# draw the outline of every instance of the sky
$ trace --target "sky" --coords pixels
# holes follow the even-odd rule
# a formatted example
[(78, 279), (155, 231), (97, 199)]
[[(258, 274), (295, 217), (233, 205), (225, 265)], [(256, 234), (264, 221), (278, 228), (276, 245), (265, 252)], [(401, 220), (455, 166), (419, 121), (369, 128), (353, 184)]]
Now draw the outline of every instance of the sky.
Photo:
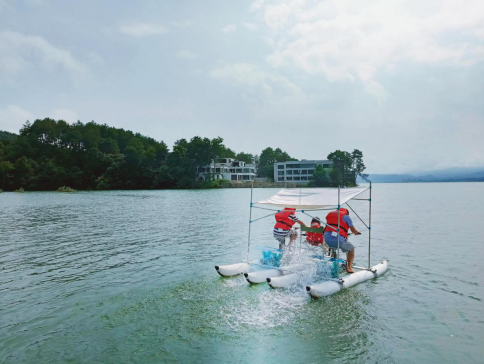
[(74, 122), (96, 122), (135, 131), (166, 143), (170, 148), (176, 140), (197, 135), (212, 138), (220, 136), (232, 150), (258, 154), (266, 147), (279, 147), (298, 159), (323, 159), (334, 150), (362, 150), (368, 173), (400, 173), (460, 167), (484, 167), (484, 1), (480, 0), (366, 0), (255, 0), (98, 1), (0, 0), (0, 129), (16, 133), (26, 121), (47, 117)]

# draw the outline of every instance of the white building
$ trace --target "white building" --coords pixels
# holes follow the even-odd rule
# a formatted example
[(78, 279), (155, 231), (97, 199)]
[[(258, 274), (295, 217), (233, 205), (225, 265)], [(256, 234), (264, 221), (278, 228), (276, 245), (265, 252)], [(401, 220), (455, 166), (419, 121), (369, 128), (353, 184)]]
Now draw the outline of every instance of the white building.
[(243, 161), (239, 161), (229, 158), (219, 158), (212, 162), (211, 164), (204, 167), (198, 168), (198, 181), (206, 181), (212, 179), (226, 179), (230, 181), (250, 181), (255, 180), (257, 170), (254, 162), (247, 164)]
[(314, 172), (316, 166), (321, 165), (325, 169), (329, 169), (332, 165), (333, 162), (329, 160), (304, 160), (298, 161), (278, 162), (274, 164), (274, 181), (283, 183), (284, 182), (303, 182), (312, 181)]

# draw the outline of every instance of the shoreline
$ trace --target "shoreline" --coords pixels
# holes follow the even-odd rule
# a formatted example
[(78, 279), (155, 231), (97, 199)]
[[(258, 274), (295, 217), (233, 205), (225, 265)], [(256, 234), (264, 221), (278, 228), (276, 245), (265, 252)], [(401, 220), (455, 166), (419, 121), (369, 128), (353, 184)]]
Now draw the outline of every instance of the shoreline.
[[(151, 191), (174, 190), (189, 190), (193, 191), (202, 190), (235, 189), (242, 188), (251, 188), (251, 183), (245, 182), (241, 182), (239, 183), (229, 183), (223, 184), (218, 187), (206, 187), (182, 189), (178, 188), (154, 189), (106, 189), (102, 190), (94, 189), (78, 189), (72, 192), (66, 192), (54, 190), (25, 190), (25, 192), (11, 191), (0, 190), (0, 194), (5, 193), (17, 193), (40, 192), (56, 192), (66, 194), (71, 194), (77, 192), (92, 192), (115, 191)], [(287, 188), (318, 188), (315, 186), (307, 186), (307, 184), (289, 183), (285, 184), (273, 182), (254, 182), (253, 188), (280, 188), (278, 189)], [(401, 182), (371, 182), (374, 184), (417, 184), (440, 183), (482, 183), (484, 180), (479, 180), (477, 181), (435, 181)], [(330, 188), (333, 186), (326, 186), (320, 188)], [(361, 184), (357, 184), (356, 186), (347, 186), (350, 187), (357, 187)], [(360, 183), (366, 183), (365, 181)]]

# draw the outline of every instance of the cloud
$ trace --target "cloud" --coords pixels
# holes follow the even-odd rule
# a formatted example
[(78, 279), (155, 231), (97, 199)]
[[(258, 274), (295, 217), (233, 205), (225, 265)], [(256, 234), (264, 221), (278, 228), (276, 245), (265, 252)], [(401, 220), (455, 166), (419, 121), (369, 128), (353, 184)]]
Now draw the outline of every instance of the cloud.
[(197, 58), (197, 55), (194, 53), (188, 50), (180, 50), (177, 54), (177, 56), (178, 58), (188, 60)]
[(74, 123), (78, 121), (79, 119), (78, 115), (75, 111), (68, 109), (54, 109), (49, 115), (50, 118), (57, 120), (63, 120), (70, 123)]
[(237, 25), (233, 24), (230, 24), (228, 25), (223, 28), (222, 27), (222, 32), (227, 33), (231, 33), (236, 31), (237, 29)]
[(4, 109), (0, 109), (0, 130), (6, 131), (14, 133), (18, 133), (23, 124), (28, 120), (33, 121), (34, 117), (32, 113), (16, 105), (10, 105)]
[(193, 24), (193, 22), (189, 20), (185, 20), (183, 21), (174, 21), (172, 22), (174, 26), (179, 27), (191, 27)]
[(246, 63), (237, 63), (223, 66), (215, 69), (210, 72), (210, 76), (216, 79), (230, 81), (237, 85), (261, 88), (265, 94), (270, 95), (275, 92), (296, 95), (302, 94), (301, 89), (286, 78), (281, 76), (265, 72), (255, 65)]
[(255, 30), (257, 29), (257, 25), (253, 23), (243, 23), (244, 27), (248, 30)]
[(269, 44), (274, 48), (266, 60), (274, 67), (296, 66), (308, 73), (322, 73), (331, 82), (345, 80), (361, 82), (366, 91), (380, 99), (384, 99), (387, 95), (385, 88), (378, 81), (378, 77), (390, 69), (398, 73), (399, 65), (411, 63), (416, 64), (444, 65), (451, 67), (466, 67), (484, 60), (484, 47), (482, 40), (484, 33), (484, 3), (480, 0), (468, 0), (464, 6), (459, 0), (439, 1), (430, 0), (423, 3), (412, 0), (398, 0), (394, 1), (370, 0), (363, 3), (357, 0), (330, 0), (322, 2), (299, 0), (265, 2), (257, 1), (250, 7), (263, 21), (270, 32)]
[(264, 4), (264, 0), (256, 0), (250, 5), (249, 10), (251, 12), (255, 12), (262, 8)]
[(10, 75), (23, 71), (35, 65), (41, 65), (48, 68), (54, 66), (59, 66), (75, 74), (84, 74), (86, 71), (86, 67), (72, 56), (70, 52), (56, 47), (51, 44), (45, 39), (39, 36), (28, 36), (15, 32), (7, 31), (0, 33), (0, 71)]
[(161, 35), (166, 34), (169, 30), (164, 26), (159, 24), (137, 23), (139, 24), (126, 25), (119, 28), (120, 32), (126, 35), (134, 37), (146, 37), (156, 35)]

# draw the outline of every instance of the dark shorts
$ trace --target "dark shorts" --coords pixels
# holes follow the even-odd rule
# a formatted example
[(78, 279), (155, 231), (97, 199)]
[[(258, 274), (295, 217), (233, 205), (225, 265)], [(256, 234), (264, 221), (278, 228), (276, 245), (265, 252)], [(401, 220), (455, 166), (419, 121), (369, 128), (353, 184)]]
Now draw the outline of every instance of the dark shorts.
[[(354, 250), (354, 246), (341, 236), (339, 239), (339, 247), (343, 252), (347, 253)], [(335, 237), (327, 238), (325, 233), (325, 243), (331, 248), (336, 249), (338, 248), (338, 244), (337, 237)]]

